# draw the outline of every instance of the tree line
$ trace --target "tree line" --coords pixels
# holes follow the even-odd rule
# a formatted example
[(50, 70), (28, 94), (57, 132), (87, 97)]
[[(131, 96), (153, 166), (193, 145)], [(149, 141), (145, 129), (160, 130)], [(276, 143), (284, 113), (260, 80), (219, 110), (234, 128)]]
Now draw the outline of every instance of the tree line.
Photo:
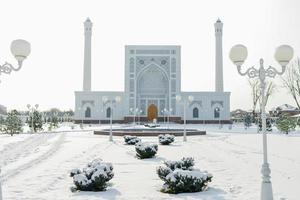
[(35, 132), (42, 131), (44, 128), (44, 124), (48, 124), (48, 129), (50, 132), (53, 128), (57, 128), (59, 123), (66, 122), (70, 122), (73, 120), (72, 118), (74, 114), (75, 113), (71, 110), (67, 111), (61, 111), (57, 108), (53, 108), (48, 111), (42, 111), (44, 112), (39, 111), (36, 109), (34, 109), (30, 111), (22, 111), (12, 110), (8, 112), (7, 116), (0, 116), (0, 133), (6, 133), (11, 135), (23, 132), (23, 129), (24, 123), (21, 118), (25, 116), (26, 117), (25, 124), (27, 124), (31, 131), (31, 132)]

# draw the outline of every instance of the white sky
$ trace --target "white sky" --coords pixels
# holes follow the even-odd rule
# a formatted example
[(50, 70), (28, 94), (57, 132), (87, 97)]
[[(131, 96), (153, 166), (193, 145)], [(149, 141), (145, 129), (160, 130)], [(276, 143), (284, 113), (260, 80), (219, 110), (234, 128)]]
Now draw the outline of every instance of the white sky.
[[(214, 91), (214, 72), (215, 40), (213, 23), (219, 18), (224, 22), (223, 47), (224, 61), (224, 87), (226, 91), (231, 91), (231, 110), (236, 108), (251, 109), (251, 103), (250, 89), (245, 77), (238, 75), (235, 67), (228, 58), (230, 48), (237, 43), (242, 43), (248, 47), (248, 59), (245, 63), (246, 67), (257, 65), (260, 57), (264, 58), (266, 64), (279, 67), (273, 57), (275, 48), (281, 44), (289, 44), (295, 49), (295, 56), (300, 56), (300, 1), (294, 0), (251, 0), (247, 1), (237, 0), (216, 1), (184, 0), (111, 0), (107, 1), (91, 0), (51, 0), (46, 1), (26, 0), (1, 0), (0, 5), (1, 9), (0, 16), (1, 31), (0, 44), (0, 65), (6, 61), (16, 64), (15, 60), (11, 54), (9, 48), (12, 40), (20, 38), (28, 40), (32, 46), (32, 53), (24, 62), (23, 68), (18, 72), (14, 72), (9, 76), (5, 74), (0, 75), (0, 103), (10, 108), (25, 109), (27, 104), (39, 104), (41, 109), (56, 107), (63, 109), (74, 108), (74, 91), (82, 89), (83, 55), (83, 23), (87, 16), (94, 22), (92, 44), (92, 90), (111, 90), (124, 91), (124, 44), (141, 44), (146, 45), (160, 44), (181, 45), (182, 55), (182, 91)], [(279, 87), (278, 93), (269, 100), (268, 108), (285, 103), (294, 104), (293, 100), (288, 96), (286, 90)], [(281, 79), (277, 79), (278, 86), (282, 86)]]

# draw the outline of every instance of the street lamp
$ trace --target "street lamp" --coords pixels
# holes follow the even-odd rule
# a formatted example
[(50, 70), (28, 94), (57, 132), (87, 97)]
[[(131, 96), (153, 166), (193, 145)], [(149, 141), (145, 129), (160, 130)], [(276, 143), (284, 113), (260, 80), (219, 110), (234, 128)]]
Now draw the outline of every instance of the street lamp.
[(164, 109), (163, 111), (164, 115), (164, 124), (165, 122), (165, 113), (167, 116), (167, 129), (169, 129), (169, 125), (170, 115), (173, 110), (171, 107), (169, 110), (165, 108)]
[(133, 109), (135, 108), (130, 108), (129, 110), (133, 115), (133, 124), (135, 129), (136, 120), (136, 116), (137, 114), (137, 118), (138, 122), (136, 123), (140, 124), (140, 114), (142, 114), (142, 110), (138, 109), (140, 108), (137, 108)]
[[(0, 181), (0, 200), (4, 199), (2, 197), (2, 193), (1, 180)], [(1, 173), (1, 167), (0, 169), (0, 175)]]
[(165, 109), (166, 109), (165, 107), (162, 111), (161, 109), (161, 113), (163, 114), (163, 124), (165, 124)]
[(194, 97), (193, 96), (189, 96), (186, 98), (182, 98), (182, 96), (180, 95), (176, 95), (176, 101), (179, 103), (183, 104), (184, 114), (184, 126), (183, 141), (185, 142), (187, 141), (186, 132), (186, 108), (187, 104), (193, 101), (194, 99)]
[(137, 108), (138, 118), (138, 124), (141, 125), (141, 115), (143, 111), (142, 110)]
[(252, 67), (244, 72), (241, 71), (241, 67), (247, 57), (247, 48), (244, 46), (239, 44), (232, 47), (229, 56), (231, 60), (237, 67), (238, 73), (243, 76), (247, 75), (250, 78), (259, 78), (260, 82), (261, 92), (261, 113), (263, 137), (263, 164), (261, 170), (262, 175), (261, 196), (261, 200), (272, 200), (273, 196), (271, 180), (271, 176), (270, 175), (271, 171), (269, 167), (267, 156), (267, 141), (266, 128), (265, 97), (265, 78), (268, 77), (274, 78), (277, 75), (282, 75), (285, 71), (287, 65), (293, 56), (293, 48), (287, 45), (282, 45), (277, 48), (275, 54), (275, 58), (280, 65), (281, 65), (282, 69), (281, 71), (277, 71), (274, 67), (270, 66), (266, 69), (264, 67), (264, 60), (260, 58), (260, 65), (259, 69)]
[(168, 111), (168, 123), (167, 121), (168, 124), (167, 129), (169, 129), (170, 120), (170, 116), (173, 110), (171, 107)]
[[(23, 61), (30, 53), (30, 43), (24, 40), (20, 39), (16, 40), (14, 40), (11, 44), (11, 52), (14, 56), (18, 62), (18, 66), (19, 67), (15, 68), (10, 63), (6, 62), (2, 65), (0, 65), (0, 76), (1, 74), (2, 73), (9, 74), (13, 71), (18, 71), (21, 69)], [(0, 182), (0, 200), (2, 200), (2, 194), (1, 179)], [(1, 173), (1, 167), (0, 169), (0, 175)], [(0, 82), (1, 84), (1, 79)]]
[(34, 105), (36, 106), (32, 106), (29, 104), (27, 104), (27, 107), (29, 111), (29, 117), (31, 114), (31, 124), (32, 134), (34, 131), (34, 111), (38, 109), (39, 105), (37, 104)]
[(100, 116), (102, 112), (103, 114), (103, 109), (98, 109), (97, 112), (99, 113), (99, 117), (98, 126), (100, 126), (101, 122), (101, 116)]
[(113, 141), (112, 130), (112, 106), (115, 105), (116, 107), (116, 103), (121, 101), (121, 97), (119, 96), (117, 96), (113, 99), (111, 99), (105, 96), (103, 96), (102, 100), (104, 105), (108, 104), (110, 108), (110, 130), (109, 141)]
[(7, 62), (6, 62), (2, 65), (0, 65), (0, 76), (1, 74), (2, 73), (9, 74), (13, 71), (18, 71), (20, 70), (22, 66), (23, 60), (27, 58), (27, 57), (30, 53), (30, 43), (24, 40), (20, 39), (16, 40), (14, 40), (11, 44), (11, 52), (14, 56), (18, 62), (18, 67), (16, 68), (13, 67), (13, 65)]
[[(81, 121), (80, 128), (83, 129), (83, 120), (84, 114), (82, 114)], [(83, 112), (83, 107), (79, 106), (81, 107), (78, 107), (78, 110), (80, 113)]]
[(220, 130), (223, 126), (221, 122), (220, 115), (220, 113), (223, 109), (219, 107), (216, 107), (214, 110), (214, 111), (219, 113), (218, 120), (219, 118), (218, 122), (219, 120), (219, 128)]
[(130, 111), (133, 115), (133, 125), (135, 128), (135, 112), (134, 108), (131, 108), (129, 109)]

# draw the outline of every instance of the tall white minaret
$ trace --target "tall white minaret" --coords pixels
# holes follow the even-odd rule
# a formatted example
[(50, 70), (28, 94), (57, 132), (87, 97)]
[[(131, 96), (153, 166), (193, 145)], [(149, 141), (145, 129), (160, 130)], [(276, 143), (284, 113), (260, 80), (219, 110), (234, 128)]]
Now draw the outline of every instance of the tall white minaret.
[(84, 67), (83, 84), (83, 91), (91, 91), (91, 44), (92, 26), (93, 24), (89, 18), (88, 17), (84, 23), (84, 32), (85, 36), (84, 47)]
[(222, 45), (222, 38), (223, 28), (223, 24), (219, 18), (214, 25), (215, 29), (216, 48), (215, 57), (215, 91), (218, 92), (223, 92), (223, 64)]

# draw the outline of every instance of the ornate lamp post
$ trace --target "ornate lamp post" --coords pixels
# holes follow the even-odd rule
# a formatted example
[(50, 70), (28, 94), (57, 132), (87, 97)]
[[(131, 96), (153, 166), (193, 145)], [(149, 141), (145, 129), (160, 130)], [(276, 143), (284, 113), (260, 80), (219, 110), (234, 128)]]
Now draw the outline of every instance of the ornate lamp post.
[(265, 69), (264, 64), (264, 60), (260, 58), (260, 65), (259, 69), (252, 67), (248, 69), (244, 72), (241, 71), (241, 67), (247, 57), (247, 48), (242, 45), (236, 45), (231, 48), (230, 54), (230, 58), (237, 67), (238, 73), (243, 76), (247, 76), (250, 78), (259, 78), (260, 82), (261, 92), (262, 96), (261, 106), (261, 110), (263, 145), (263, 164), (261, 170), (262, 175), (261, 196), (261, 200), (273, 200), (273, 194), (271, 181), (270, 176), (271, 171), (269, 167), (267, 156), (267, 141), (266, 128), (265, 97), (265, 78), (268, 77), (274, 78), (277, 75), (282, 75), (285, 71), (287, 65), (293, 56), (293, 48), (287, 45), (282, 45), (277, 48), (275, 54), (275, 58), (280, 65), (281, 65), (282, 69), (281, 71), (277, 71), (274, 67), (270, 66)]
[(161, 113), (163, 114), (163, 122), (165, 125), (165, 112), (166, 108), (165, 107), (162, 111), (161, 109)]
[(31, 115), (31, 124), (32, 134), (34, 131), (34, 124), (33, 126), (34, 120), (34, 111), (38, 109), (39, 105), (40, 104), (35, 104), (35, 106), (31, 106), (30, 104), (27, 104), (27, 107), (29, 111), (29, 115)]
[(194, 97), (193, 96), (189, 96), (186, 98), (182, 98), (182, 96), (181, 95), (177, 95), (176, 97), (176, 101), (179, 103), (183, 104), (184, 114), (184, 126), (183, 141), (185, 142), (187, 141), (186, 132), (186, 108), (187, 104), (193, 101), (194, 99)]
[[(83, 120), (84, 114), (82, 114), (81, 121), (80, 128), (83, 129)], [(79, 109), (78, 110), (80, 113), (83, 112), (83, 107), (81, 106), (77, 108)]]
[(141, 118), (142, 110), (137, 108), (138, 118), (138, 124), (141, 125)]
[[(10, 63), (6, 62), (2, 65), (0, 65), (0, 76), (1, 74), (2, 73), (9, 74), (13, 71), (18, 71), (20, 70), (22, 66), (23, 60), (27, 58), (30, 53), (31, 48), (30, 47), (30, 43), (24, 40), (20, 39), (16, 40), (14, 40), (11, 44), (11, 52), (14, 56), (18, 62), (18, 66), (19, 67), (15, 68)], [(2, 195), (1, 178), (0, 181), (0, 200), (3, 200)], [(0, 175), (1, 173), (1, 167), (0, 169)], [(1, 84), (1, 79), (0, 82)]]
[[(1, 179), (0, 181), (0, 200), (3, 200), (2, 196), (2, 192)], [(1, 173), (1, 167), (0, 169), (0, 175)]]
[(30, 48), (30, 43), (24, 40), (20, 39), (16, 40), (14, 40), (11, 44), (11, 52), (14, 56), (18, 62), (18, 66), (17, 68), (13, 67), (13, 65), (7, 62), (6, 62), (2, 65), (0, 65), (0, 76), (1, 74), (2, 73), (9, 74), (13, 71), (18, 71), (21, 69), (23, 61), (27, 58), (30, 53), (31, 49)]
[(107, 98), (109, 97), (104, 96), (102, 99), (104, 106), (108, 104), (108, 105), (110, 108), (110, 130), (109, 141), (113, 141), (112, 130), (112, 107), (114, 104), (116, 108), (116, 103), (121, 101), (121, 97), (119, 96), (117, 96), (113, 99)]
[[(100, 118), (102, 117), (99, 116), (98, 126), (100, 126), (101, 122)], [(100, 115), (101, 111), (103, 114), (103, 110), (99, 109), (97, 111), (99, 114)]]
[(130, 108), (129, 110), (132, 115), (133, 113), (133, 126), (135, 129), (135, 117), (136, 119), (135, 114), (135, 109), (134, 108)]
[(168, 111), (168, 115), (167, 126), (168, 124), (167, 129), (169, 129), (170, 121), (170, 116), (173, 110), (171, 107)]
[(171, 113), (173, 110), (171, 107), (169, 110), (165, 108), (164, 109), (163, 111), (164, 115), (164, 124), (165, 122), (165, 113), (167, 116), (167, 129), (169, 129), (169, 122)]

